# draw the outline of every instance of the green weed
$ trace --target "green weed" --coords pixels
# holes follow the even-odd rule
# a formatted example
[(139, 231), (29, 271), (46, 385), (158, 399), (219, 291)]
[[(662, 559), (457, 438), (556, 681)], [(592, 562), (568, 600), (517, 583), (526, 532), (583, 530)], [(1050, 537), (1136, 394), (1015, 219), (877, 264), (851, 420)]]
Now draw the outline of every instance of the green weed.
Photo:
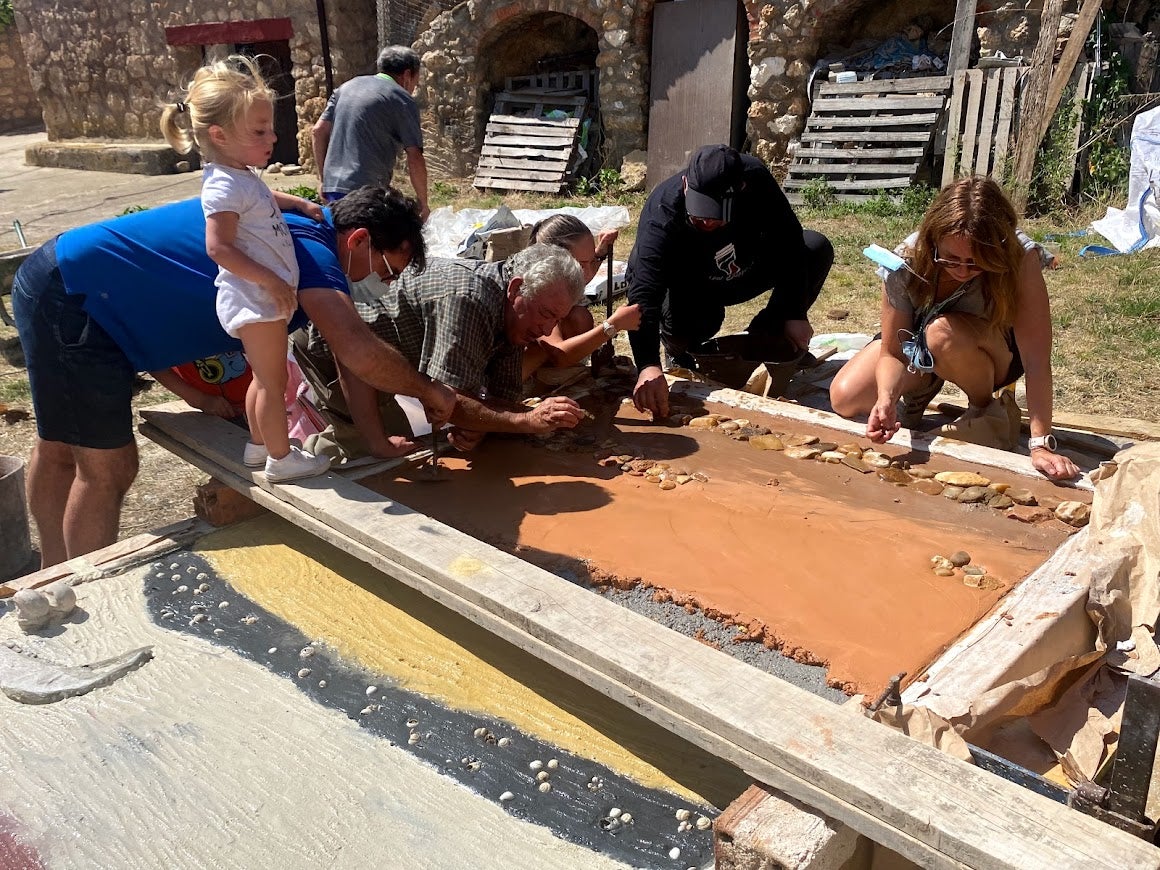
[(299, 197), (318, 204), (322, 204), (322, 199), (317, 189), (308, 185), (300, 185), (289, 188), (284, 188), (280, 191), (290, 195)]

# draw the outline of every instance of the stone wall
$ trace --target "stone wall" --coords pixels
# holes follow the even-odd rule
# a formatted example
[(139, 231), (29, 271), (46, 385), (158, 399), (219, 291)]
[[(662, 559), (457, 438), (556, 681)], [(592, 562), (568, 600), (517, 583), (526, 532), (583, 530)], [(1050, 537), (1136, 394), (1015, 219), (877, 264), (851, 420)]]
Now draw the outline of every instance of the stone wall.
[[(473, 171), (494, 90), (498, 89), (493, 55), (515, 34), (543, 31), (552, 12), (571, 16), (597, 39), (596, 65), (600, 75), (598, 99), (605, 132), (605, 163), (616, 166), (625, 153), (646, 146), (653, 0), (469, 0), (436, 17), (414, 43), (423, 58), (424, 72), (416, 95), (422, 109), (429, 161), (437, 172), (461, 176)], [(915, 27), (936, 51), (947, 51), (956, 0), (744, 0), (750, 78), (748, 90), (747, 149), (771, 164), (784, 159), (789, 142), (801, 132), (810, 106), (806, 88), (816, 61), (862, 37), (883, 39)], [(1031, 56), (1038, 34), (1042, 0), (978, 0), (975, 53)], [(1067, 37), (1079, 0), (1066, 0), (1061, 40)], [(1160, 0), (1150, 0), (1149, 9), (1160, 4)]]
[[(33, 91), (39, 101), (50, 141), (82, 138), (159, 139), (160, 104), (170, 100), (203, 61), (201, 45), (167, 46), (165, 27), (285, 17), (290, 19), (293, 33), (289, 40), (299, 130), (299, 149), (304, 161), (311, 155), (309, 129), (326, 104), (326, 86), (315, 2), (295, 0), (277, 4), (264, 0), (126, 0), (116, 3), (93, 3), (88, 0), (57, 0), (53, 4), (15, 0), (16, 14)], [(331, 0), (327, 7), (335, 84), (373, 69), (376, 47), (374, 0)]]
[(14, 24), (0, 30), (0, 133), (39, 123), (41, 118), (41, 109), (30, 81), (19, 33)]

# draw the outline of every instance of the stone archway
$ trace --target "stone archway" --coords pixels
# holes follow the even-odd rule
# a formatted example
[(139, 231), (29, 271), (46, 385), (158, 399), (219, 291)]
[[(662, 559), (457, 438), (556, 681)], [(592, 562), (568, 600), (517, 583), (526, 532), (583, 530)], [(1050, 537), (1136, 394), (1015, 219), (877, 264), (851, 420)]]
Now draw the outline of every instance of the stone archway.
[[(604, 155), (608, 165), (617, 165), (625, 153), (643, 146), (647, 85), (644, 69), (647, 53), (631, 39), (622, 5), (614, 0), (574, 3), (563, 0), (518, 0), (509, 3), (467, 2), (437, 17), (414, 44), (422, 56), (423, 73), (416, 96), (421, 106), (427, 158), (433, 169), (446, 175), (467, 176), (474, 170), (494, 91), (506, 76), (536, 72), (535, 61), (578, 50), (591, 58), (599, 73), (598, 105), (604, 128)], [(517, 68), (522, 58), (526, 68)], [(569, 46), (566, 51), (550, 48)]]

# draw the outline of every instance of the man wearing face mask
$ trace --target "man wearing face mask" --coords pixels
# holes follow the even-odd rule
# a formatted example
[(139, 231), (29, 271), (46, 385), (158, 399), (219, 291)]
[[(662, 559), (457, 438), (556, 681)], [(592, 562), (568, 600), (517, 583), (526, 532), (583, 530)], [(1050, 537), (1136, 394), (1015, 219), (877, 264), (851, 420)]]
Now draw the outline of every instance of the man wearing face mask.
[(689, 352), (716, 334), (724, 321), (726, 307), (769, 294), (765, 308), (754, 317), (747, 331), (764, 339), (783, 336), (803, 351), (814, 333), (807, 316), (833, 264), (833, 247), (823, 234), (803, 229), (781, 189), (761, 160), (723, 145), (707, 145), (694, 152), (686, 169), (657, 185), (648, 198), (640, 216), (637, 238), (629, 259), (626, 277), (629, 286), (628, 301), (641, 306), (641, 327), (629, 336), (638, 372), (633, 401), (638, 409), (662, 418), (668, 414), (668, 388), (661, 365), (659, 345), (663, 344), (672, 365), (692, 368)]
[[(28, 474), (28, 501), (39, 530), (44, 567), (108, 546), (116, 540), (121, 503), (138, 470), (131, 401), (136, 372), (160, 370), (242, 348), (222, 330), (215, 309), (217, 267), (205, 252), (205, 220), (197, 198), (70, 230), (45, 244), (24, 262), (13, 283), (13, 304), (27, 363), (38, 432)], [(424, 255), (416, 204), (386, 190), (365, 188), (346, 197), (321, 224), (293, 212), (285, 213), (300, 271), (298, 309), (290, 323), (293, 328), (310, 320), (338, 351), (340, 360), (360, 379), (378, 388), (418, 398), (435, 425), (447, 421), (457, 398), (449, 388), (419, 373), (395, 348), (372, 335), (350, 300), (347, 278), (362, 284), (372, 272), (381, 277), (396, 273)], [(405, 215), (417, 229), (407, 238)]]
[[(423, 270), (408, 268), (374, 298), (367, 298), (365, 287), (352, 288), (356, 309), (376, 335), (396, 347), (419, 371), (457, 390), (458, 396), (447, 437), (456, 448), (472, 449), (486, 432), (543, 433), (576, 426), (584, 413), (572, 399), (553, 395), (532, 409), (522, 406), (522, 358), (525, 345), (550, 333), (582, 297), (584, 281), (578, 263), (567, 250), (551, 245), (533, 245), (502, 263), (433, 258)], [(330, 426), (305, 445), (313, 452), (335, 458), (390, 457), (410, 443), (411, 428), (394, 398), (344, 370), (342, 360), (334, 360), (320, 331), (311, 327), (294, 334), (294, 352)]]

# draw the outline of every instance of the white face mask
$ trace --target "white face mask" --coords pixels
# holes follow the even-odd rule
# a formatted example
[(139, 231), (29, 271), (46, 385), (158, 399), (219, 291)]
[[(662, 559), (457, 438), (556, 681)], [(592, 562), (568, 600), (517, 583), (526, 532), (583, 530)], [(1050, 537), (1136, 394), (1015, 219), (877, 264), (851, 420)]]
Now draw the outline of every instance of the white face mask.
[[(371, 266), (371, 250), (368, 245), (368, 264), (369, 272), (364, 278), (357, 281), (348, 281), (351, 297), (354, 301), (366, 304), (370, 304), (385, 295), (388, 289), (388, 283)], [(398, 274), (383, 254), (380, 254), (387, 269), (390, 280), (396, 278)], [(350, 267), (350, 260), (352, 255), (348, 251), (348, 272)]]

